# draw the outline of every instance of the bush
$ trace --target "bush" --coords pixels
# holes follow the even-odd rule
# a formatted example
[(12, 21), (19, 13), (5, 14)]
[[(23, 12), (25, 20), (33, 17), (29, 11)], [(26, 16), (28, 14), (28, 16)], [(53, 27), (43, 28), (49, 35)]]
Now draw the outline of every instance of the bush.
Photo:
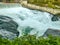
[(56, 36), (48, 36), (47, 38), (41, 37), (36, 38), (36, 36), (34, 35), (25, 35), (27, 36), (22, 36), (13, 40), (6, 39), (0, 38), (0, 45), (60, 45), (60, 37)]

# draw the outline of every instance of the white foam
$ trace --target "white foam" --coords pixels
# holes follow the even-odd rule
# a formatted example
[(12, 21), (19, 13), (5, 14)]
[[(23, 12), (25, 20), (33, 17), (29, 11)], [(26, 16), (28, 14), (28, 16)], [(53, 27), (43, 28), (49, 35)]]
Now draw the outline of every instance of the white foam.
[[(60, 29), (60, 21), (57, 22), (53, 22), (51, 21), (51, 15), (49, 13), (46, 13), (46, 12), (40, 12), (40, 11), (36, 11), (36, 10), (30, 10), (31, 9), (23, 8), (23, 7), (16, 7), (16, 8), (6, 8), (6, 9), (4, 8), (4, 9), (0, 9), (0, 15), (5, 15), (10, 17), (13, 18), (14, 21), (16, 21), (18, 23), (19, 26), (18, 29), (20, 31), (20, 37), (22, 35), (22, 31), (24, 31), (24, 30), (22, 30), (24, 27), (30, 26), (30, 27), (35, 28), (30, 32), (30, 34), (36, 34), (37, 33), (38, 36), (40, 36), (44, 34), (45, 31), (49, 28), (53, 28), (53, 29)], [(21, 20), (20, 17), (23, 18), (24, 20)], [(38, 32), (38, 33), (37, 32)]]

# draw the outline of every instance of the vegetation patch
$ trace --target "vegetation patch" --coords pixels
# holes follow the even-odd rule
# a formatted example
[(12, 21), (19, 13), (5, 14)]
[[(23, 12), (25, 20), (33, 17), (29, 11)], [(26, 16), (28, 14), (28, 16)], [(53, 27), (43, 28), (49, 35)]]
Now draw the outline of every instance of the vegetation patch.
[(28, 0), (28, 3), (34, 4), (39, 6), (48, 7), (56, 9), (60, 9), (60, 1), (58, 0)]
[(60, 45), (60, 37), (56, 36), (52, 36), (50, 35), (47, 37), (49, 38), (39, 37), (37, 39), (35, 35), (25, 35), (23, 36), (22, 36), (13, 40), (5, 39), (4, 39), (0, 37), (0, 45)]

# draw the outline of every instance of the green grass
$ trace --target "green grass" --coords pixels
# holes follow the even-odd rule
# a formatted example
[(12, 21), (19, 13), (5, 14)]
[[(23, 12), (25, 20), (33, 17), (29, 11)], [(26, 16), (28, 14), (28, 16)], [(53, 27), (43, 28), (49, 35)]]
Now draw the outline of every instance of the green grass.
[(54, 36), (54, 37), (52, 36), (48, 36), (48, 38), (38, 37), (37, 39), (36, 36), (32, 35), (28, 35), (26, 36), (22, 36), (13, 40), (11, 40), (0, 38), (0, 45), (60, 45), (60, 37)]

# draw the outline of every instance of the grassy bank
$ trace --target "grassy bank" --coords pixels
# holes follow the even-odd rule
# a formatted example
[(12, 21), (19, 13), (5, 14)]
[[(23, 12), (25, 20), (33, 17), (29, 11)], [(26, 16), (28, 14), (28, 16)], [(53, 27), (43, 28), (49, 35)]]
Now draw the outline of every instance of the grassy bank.
[(26, 36), (22, 36), (13, 40), (4, 39), (0, 38), (0, 45), (60, 45), (60, 37), (56, 37), (55, 35), (55, 37), (51, 36), (48, 36), (48, 38), (38, 37), (40, 38), (36, 39), (36, 36), (32, 35), (28, 35)]
[(56, 9), (60, 9), (60, 2), (56, 0), (28, 0), (28, 3), (34, 4), (40, 6), (44, 7), (48, 7)]

